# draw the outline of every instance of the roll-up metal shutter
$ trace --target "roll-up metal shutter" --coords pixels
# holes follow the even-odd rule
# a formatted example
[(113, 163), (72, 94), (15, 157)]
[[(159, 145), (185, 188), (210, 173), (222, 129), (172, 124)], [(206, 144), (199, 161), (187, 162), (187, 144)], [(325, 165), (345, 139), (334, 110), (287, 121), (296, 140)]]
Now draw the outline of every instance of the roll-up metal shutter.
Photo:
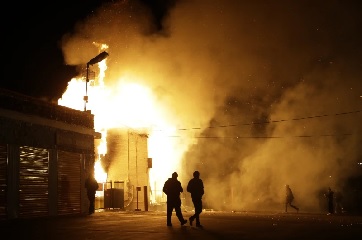
[(81, 213), (81, 163), (82, 155), (78, 153), (75, 153), (63, 151), (58, 151), (58, 211), (58, 215)]
[(35, 217), (48, 216), (49, 214), (48, 193), (49, 195), (48, 184), (48, 164), (49, 160), (48, 153), (47, 149), (38, 148), (26, 146), (21, 146), (20, 149), (19, 175), (19, 218)]
[(6, 200), (7, 196), (6, 192), (7, 188), (7, 146), (5, 145), (1, 145), (0, 143), (0, 220), (6, 219), (7, 216), (6, 211)]

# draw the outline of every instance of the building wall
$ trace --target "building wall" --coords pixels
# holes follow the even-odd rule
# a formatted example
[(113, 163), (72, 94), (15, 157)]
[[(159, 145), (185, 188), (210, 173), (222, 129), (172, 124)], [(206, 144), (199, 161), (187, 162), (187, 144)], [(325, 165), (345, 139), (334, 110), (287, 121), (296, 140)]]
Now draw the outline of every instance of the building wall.
[(0, 88), (0, 215), (0, 219), (26, 218), (72, 214), (82, 214), (87, 212), (88, 202), (84, 187), (84, 174), (93, 170), (94, 164), (94, 138), (100, 137), (94, 130), (93, 115), (89, 112), (82, 112), (53, 104), (5, 90)]
[(107, 133), (107, 154), (105, 160), (104, 166), (108, 175), (108, 182), (115, 182), (119, 181), (124, 182), (124, 207), (128, 210), (133, 210), (137, 209), (142, 210), (148, 210), (149, 196), (150, 195), (149, 188), (149, 175), (148, 152), (148, 135), (141, 132), (129, 129), (110, 129)]

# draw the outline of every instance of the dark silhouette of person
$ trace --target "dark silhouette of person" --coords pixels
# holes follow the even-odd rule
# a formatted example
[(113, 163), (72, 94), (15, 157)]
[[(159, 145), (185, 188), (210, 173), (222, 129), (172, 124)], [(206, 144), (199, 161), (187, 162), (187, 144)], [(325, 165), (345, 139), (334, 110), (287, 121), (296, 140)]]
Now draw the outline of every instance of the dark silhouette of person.
[(334, 193), (329, 186), (327, 193), (325, 195), (328, 201), (328, 215), (333, 214), (334, 212)]
[(294, 200), (294, 196), (292, 191), (289, 185), (286, 185), (286, 189), (285, 202), (285, 212), (287, 212), (287, 210), (288, 206), (289, 206), (297, 210), (297, 212), (299, 212), (299, 208), (296, 206), (292, 204), (293, 200)]
[(202, 197), (204, 194), (204, 187), (203, 182), (200, 178), (200, 174), (198, 170), (193, 173), (193, 177), (188, 183), (187, 188), (187, 192), (190, 192), (195, 211), (194, 215), (193, 215), (189, 218), (189, 222), (192, 227), (192, 224), (195, 219), (196, 221), (196, 227), (198, 227), (202, 228), (202, 226), (200, 223), (199, 215), (202, 213)]
[(183, 189), (181, 185), (181, 182), (177, 180), (178, 175), (175, 171), (172, 175), (172, 178), (168, 178), (164, 184), (163, 188), (163, 192), (167, 195), (167, 226), (172, 226), (171, 219), (173, 209), (175, 209), (176, 215), (181, 224), (181, 226), (187, 223), (187, 220), (184, 219), (181, 210), (181, 202), (180, 193), (182, 193)]
[(93, 175), (94, 174), (91, 174), (86, 178), (85, 183), (85, 187), (87, 190), (87, 194), (89, 201), (89, 214), (93, 214), (95, 211), (95, 197), (96, 191), (98, 188), (98, 184)]

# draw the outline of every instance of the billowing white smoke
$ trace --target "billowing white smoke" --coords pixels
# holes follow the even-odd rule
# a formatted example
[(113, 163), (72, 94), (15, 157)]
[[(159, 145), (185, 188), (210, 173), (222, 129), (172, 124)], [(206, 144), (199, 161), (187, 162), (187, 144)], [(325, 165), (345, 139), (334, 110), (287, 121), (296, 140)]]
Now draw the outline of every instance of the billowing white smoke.
[[(355, 175), (357, 171), (357, 162), (361, 160), (361, 88), (361, 68), (353, 68), (353, 62), (358, 53), (349, 47), (362, 39), (354, 39), (352, 22), (318, 3), (313, 7), (291, 1), (257, 3), (241, 1), (196, 1), (181, 1), (170, 10), (163, 21), (163, 29), (156, 29), (150, 11), (134, 1), (124, 1), (104, 6), (77, 27), (75, 33), (64, 37), (63, 46), (65, 57), (69, 64), (83, 64), (98, 53), (98, 49), (94, 43), (106, 43), (110, 48), (106, 84), (111, 87), (119, 77), (129, 74), (137, 77), (137, 81), (151, 88), (168, 111), (168, 117), (182, 130), (179, 134), (180, 139), (193, 144), (185, 155), (180, 177), (184, 186), (195, 169), (199, 170), (206, 186), (205, 205), (210, 208), (241, 210), (258, 210), (283, 209), (284, 185), (289, 184), (296, 195), (295, 203), (305, 210), (320, 210), (319, 195), (329, 187), (336, 190), (342, 190), (346, 179)], [(323, 23), (333, 19), (341, 24), (331, 27)], [(350, 42), (337, 41), (340, 36), (345, 36)], [(329, 3), (331, 10), (334, 6), (339, 3)], [(323, 13), (317, 10), (323, 6)]]

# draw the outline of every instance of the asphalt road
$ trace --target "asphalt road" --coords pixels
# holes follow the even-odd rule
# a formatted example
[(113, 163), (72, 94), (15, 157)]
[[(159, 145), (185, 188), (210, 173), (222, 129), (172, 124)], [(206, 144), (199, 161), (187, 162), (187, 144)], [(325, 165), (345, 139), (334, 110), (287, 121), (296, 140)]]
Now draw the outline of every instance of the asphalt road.
[[(189, 240), (196, 239), (200, 240), (233, 239), (243, 240), (272, 239), (309, 239), (327, 240), (342, 239), (357, 239), (362, 237), (362, 216), (313, 214), (304, 213), (250, 212), (202, 212), (201, 217), (201, 223), (204, 227), (203, 229), (197, 228), (188, 224), (181, 226), (174, 213), (172, 217), (173, 227), (166, 227), (166, 213), (162, 211), (100, 211), (92, 215), (82, 216), (70, 216), (49, 218), (5, 220), (0, 222), (1, 239), (32, 239), (40, 240), (44, 239), (55, 240), (89, 240), (93, 239), (106, 240), (124, 239), (173, 240), (182, 239)], [(183, 212), (186, 220), (193, 212)]]

